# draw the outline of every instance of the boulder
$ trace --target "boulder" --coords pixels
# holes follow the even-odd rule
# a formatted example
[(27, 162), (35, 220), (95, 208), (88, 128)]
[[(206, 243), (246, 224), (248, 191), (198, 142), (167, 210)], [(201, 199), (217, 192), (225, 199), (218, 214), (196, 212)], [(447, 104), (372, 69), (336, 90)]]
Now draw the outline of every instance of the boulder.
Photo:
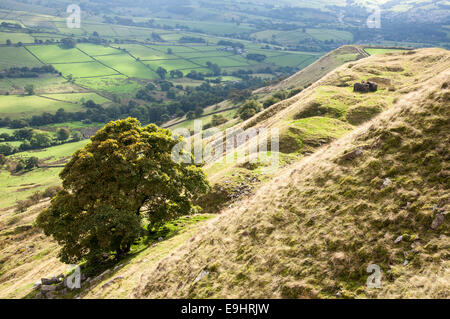
[(38, 281), (34, 283), (33, 288), (33, 290), (36, 290), (40, 288), (42, 284), (41, 280), (38, 280)]
[(41, 281), (42, 285), (51, 285), (55, 284), (59, 282), (59, 279), (57, 277), (53, 277), (49, 279), (45, 278), (41, 278)]
[(362, 153), (362, 147), (357, 147), (357, 148), (342, 155), (341, 159), (345, 161), (348, 160), (352, 160), (361, 155)]
[(431, 225), (431, 228), (434, 229), (438, 228), (443, 222), (444, 222), (445, 218), (444, 214), (440, 213), (438, 213), (434, 219)]
[(56, 290), (57, 286), (51, 285), (42, 285), (41, 288), (41, 292), (45, 294), (45, 293), (49, 292), (54, 291)]
[(368, 81), (367, 82), (363, 81), (360, 83), (358, 82), (354, 84), (354, 92), (366, 93), (371, 92), (375, 92), (378, 90), (378, 86), (377, 83), (372, 82)]

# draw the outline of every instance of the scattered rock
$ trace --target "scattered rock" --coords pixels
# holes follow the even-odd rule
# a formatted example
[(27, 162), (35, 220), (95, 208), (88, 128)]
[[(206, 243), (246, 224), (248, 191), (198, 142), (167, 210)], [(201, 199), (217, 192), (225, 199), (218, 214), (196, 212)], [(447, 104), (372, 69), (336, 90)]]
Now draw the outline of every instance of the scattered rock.
[(409, 261), (407, 260), (405, 260), (403, 264), (403, 266), (405, 266), (409, 264)]
[(397, 237), (394, 242), (396, 244), (402, 241), (403, 239), (403, 235), (401, 235)]
[(57, 277), (53, 277), (49, 279), (45, 278), (41, 278), (41, 281), (42, 285), (52, 285), (58, 283), (59, 281)]
[(58, 290), (62, 290), (65, 286), (64, 287), (64, 282), (60, 282), (54, 286), (57, 287), (54, 289)]
[(392, 180), (389, 178), (385, 178), (383, 182), (382, 187), (383, 188), (390, 187), (388, 186), (392, 185)]
[(36, 290), (40, 288), (42, 284), (41, 280), (38, 280), (38, 281), (34, 283), (33, 288), (33, 290)]
[(51, 291), (46, 294), (46, 299), (54, 299), (58, 296), (57, 295), (54, 291)]
[(363, 81), (360, 83), (358, 82), (354, 84), (354, 92), (359, 92), (363, 93), (372, 92), (376, 92), (378, 89), (378, 84), (373, 82), (367, 81), (368, 82)]
[(121, 280), (125, 277), (121, 276), (118, 276), (101, 286), (102, 289), (104, 289), (108, 287), (117, 281)]
[(111, 270), (109, 269), (105, 270), (100, 276), (100, 277), (104, 277), (110, 274), (111, 272)]
[(434, 229), (438, 228), (444, 221), (445, 219), (445, 217), (443, 213), (438, 213), (434, 219), (431, 225), (431, 228)]
[(44, 285), (44, 283), (41, 287), (41, 292), (43, 293), (52, 292), (50, 291), (55, 291), (57, 287), (54, 285)]
[(209, 275), (209, 271), (204, 269), (204, 270), (201, 271), (196, 278), (195, 277), (194, 283), (200, 280), (206, 276)]
[(159, 242), (163, 241), (163, 239), (164, 238), (160, 237), (158, 239)]
[(407, 202), (406, 206), (402, 207), (404, 210), (408, 210), (411, 204), (411, 202)]
[(354, 160), (354, 159), (362, 154), (362, 147), (358, 147), (353, 150), (342, 155), (341, 159), (344, 160)]

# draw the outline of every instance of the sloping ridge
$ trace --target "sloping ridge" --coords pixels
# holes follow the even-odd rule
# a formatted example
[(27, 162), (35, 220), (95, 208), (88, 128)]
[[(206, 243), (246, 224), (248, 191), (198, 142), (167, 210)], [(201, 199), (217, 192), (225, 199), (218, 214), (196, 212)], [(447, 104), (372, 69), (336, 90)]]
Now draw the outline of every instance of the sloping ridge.
[(328, 53), (310, 65), (289, 77), (278, 83), (271, 86), (261, 88), (255, 91), (255, 93), (269, 93), (274, 91), (292, 88), (302, 88), (315, 82), (331, 71), (343, 64), (351, 61), (355, 61), (369, 56), (364, 50), (357, 46), (349, 45), (345, 45), (334, 50)]
[[(277, 298), (399, 297), (448, 298), (450, 289), (449, 226), (447, 213), (449, 209), (450, 159), (448, 146), (450, 142), (450, 69), (445, 69), (404, 96), (390, 108), (357, 129), (280, 172), (277, 178), (264, 186), (251, 198), (236, 205), (208, 223), (195, 236), (146, 274), (132, 296), (143, 298)], [(373, 263), (381, 268), (381, 288), (368, 288), (366, 282), (369, 275), (366, 268)]]

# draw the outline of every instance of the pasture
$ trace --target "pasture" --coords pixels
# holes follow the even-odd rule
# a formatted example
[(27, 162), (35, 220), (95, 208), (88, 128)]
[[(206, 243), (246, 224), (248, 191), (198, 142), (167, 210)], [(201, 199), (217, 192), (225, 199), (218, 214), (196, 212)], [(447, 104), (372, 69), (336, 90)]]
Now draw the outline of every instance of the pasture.
[(57, 45), (41, 45), (39, 46), (28, 46), (27, 49), (29, 50), (42, 61), (49, 64), (62, 63), (87, 62), (94, 61), (90, 57), (79, 50), (75, 48), (69, 49), (64, 49)]
[(41, 66), (42, 64), (32, 55), (23, 47), (0, 47), (0, 70), (9, 68), (13, 67), (36, 66)]
[(117, 94), (129, 94), (135, 91), (142, 86), (138, 82), (130, 80), (124, 75), (115, 75), (111, 76), (98, 77), (84, 78), (79, 78), (74, 81), (81, 86), (97, 91), (104, 91)]
[(121, 55), (116, 55), (100, 56), (96, 58), (99, 61), (122, 74), (130, 77), (150, 79), (154, 79), (158, 78), (158, 75), (142, 63), (133, 59), (130, 55), (126, 54), (119, 54)]
[(60, 182), (58, 175), (62, 168), (39, 168), (25, 174), (17, 175), (13, 175), (6, 170), (0, 170), (0, 209), (13, 206), (18, 200), (24, 200), (37, 191), (41, 191), (50, 186), (58, 185)]
[(57, 93), (53, 94), (45, 94), (41, 96), (61, 101), (72, 103), (76, 103), (81, 104), (89, 100), (91, 100), (98, 104), (102, 104), (108, 102), (109, 102), (109, 100), (101, 96), (96, 93), (72, 93), (60, 94)]
[(90, 77), (103, 76), (114, 75), (118, 75), (119, 73), (111, 68), (100, 63), (95, 61), (90, 61), (92, 62), (76, 63), (55, 64), (54, 67), (65, 76), (71, 75), (75, 78)]
[(28, 34), (27, 33), (11, 32), (0, 32), (0, 44), (5, 44), (7, 40), (9, 40), (14, 44), (19, 43), (17, 42), (28, 43), (32, 43), (34, 42), (34, 38)]
[(28, 118), (32, 117), (34, 115), (41, 115), (43, 112), (54, 113), (61, 108), (68, 112), (73, 112), (80, 111), (84, 108), (81, 105), (58, 101), (40, 96), (32, 96), (10, 95), (7, 96), (3, 95), (0, 98), (0, 117), (10, 117), (11, 119)]
[(32, 84), (36, 93), (39, 94), (52, 93), (75, 92), (80, 90), (72, 84), (67, 82), (64, 78), (53, 74), (44, 74), (36, 78), (16, 78), (0, 79), (0, 93), (19, 94), (23, 94), (25, 93), (23, 88), (28, 84)]

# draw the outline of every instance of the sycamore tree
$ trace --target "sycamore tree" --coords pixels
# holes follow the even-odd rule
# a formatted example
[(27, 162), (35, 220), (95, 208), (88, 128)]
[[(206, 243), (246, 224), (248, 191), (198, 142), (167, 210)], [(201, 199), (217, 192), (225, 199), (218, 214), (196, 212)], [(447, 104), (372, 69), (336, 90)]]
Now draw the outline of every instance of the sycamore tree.
[(202, 169), (195, 166), (174, 162), (171, 156), (172, 148), (182, 139), (173, 137), (170, 131), (152, 124), (142, 128), (138, 120), (130, 118), (111, 122), (93, 136), (90, 143), (76, 152), (60, 174), (63, 188), (51, 201), (51, 205), (38, 216), (37, 225), (44, 230), (45, 234), (53, 236), (62, 247), (60, 257), (63, 262), (75, 263), (85, 259), (89, 261), (99, 261), (101, 257), (114, 255), (119, 257), (128, 252), (132, 243), (143, 234), (143, 219), (149, 224), (149, 228), (157, 227), (163, 223), (194, 211), (192, 200), (195, 196), (204, 193), (210, 188)]

